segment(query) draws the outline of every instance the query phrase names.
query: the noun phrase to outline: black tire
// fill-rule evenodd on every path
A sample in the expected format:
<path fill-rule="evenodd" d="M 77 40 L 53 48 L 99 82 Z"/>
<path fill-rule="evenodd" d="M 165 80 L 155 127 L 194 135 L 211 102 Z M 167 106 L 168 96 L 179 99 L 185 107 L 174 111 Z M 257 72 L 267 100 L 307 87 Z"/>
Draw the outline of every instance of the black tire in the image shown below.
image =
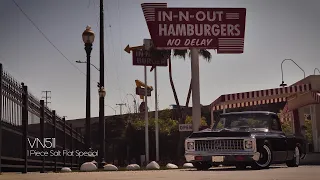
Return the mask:
<path fill-rule="evenodd" d="M 292 160 L 286 161 L 286 165 L 289 167 L 298 167 L 300 163 L 300 161 L 301 155 L 299 146 L 296 146 L 295 148 L 294 155 Z"/>
<path fill-rule="evenodd" d="M 271 147 L 267 144 L 265 144 L 257 151 L 260 153 L 260 157 L 258 161 L 253 162 L 251 166 L 252 168 L 257 170 L 262 169 L 268 169 L 270 166 L 271 165 L 273 156 Z"/>
<path fill-rule="evenodd" d="M 242 170 L 246 169 L 246 165 L 244 164 L 240 164 L 236 165 L 236 167 L 237 170 Z"/>
<path fill-rule="evenodd" d="M 198 170 L 207 170 L 212 167 L 211 163 L 203 162 L 195 162 L 197 163 L 193 163 L 193 166 Z"/>

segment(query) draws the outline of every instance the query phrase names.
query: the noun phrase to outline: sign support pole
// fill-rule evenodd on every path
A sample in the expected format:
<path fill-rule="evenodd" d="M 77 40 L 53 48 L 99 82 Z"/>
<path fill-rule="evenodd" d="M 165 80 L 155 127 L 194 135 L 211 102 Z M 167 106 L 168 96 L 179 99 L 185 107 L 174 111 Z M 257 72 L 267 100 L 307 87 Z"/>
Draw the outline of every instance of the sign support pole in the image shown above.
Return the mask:
<path fill-rule="evenodd" d="M 198 132 L 199 130 L 201 118 L 201 113 L 200 96 L 200 92 L 199 73 L 199 50 L 196 48 L 191 48 L 191 66 L 192 86 L 192 116 L 193 132 Z"/>
<path fill-rule="evenodd" d="M 148 134 L 149 136 L 148 131 L 148 112 L 147 93 L 148 92 L 147 89 L 148 89 L 147 82 L 147 68 L 148 67 L 144 66 L 144 70 L 145 82 L 145 94 L 144 99 L 145 97 L 145 143 L 146 163 L 149 163 L 149 139 Z"/>
<path fill-rule="evenodd" d="M 157 84 L 157 67 L 155 67 L 154 70 L 155 86 L 155 133 L 156 149 L 156 161 L 159 161 L 159 135 L 158 118 L 158 101 Z"/>

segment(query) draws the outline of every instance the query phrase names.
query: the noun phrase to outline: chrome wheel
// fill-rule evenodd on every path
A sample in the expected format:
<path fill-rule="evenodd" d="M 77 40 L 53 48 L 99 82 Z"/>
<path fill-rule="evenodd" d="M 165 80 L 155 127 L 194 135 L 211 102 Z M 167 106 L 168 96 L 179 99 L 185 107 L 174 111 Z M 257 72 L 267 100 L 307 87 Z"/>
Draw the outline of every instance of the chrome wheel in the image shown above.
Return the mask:
<path fill-rule="evenodd" d="M 262 168 L 268 167 L 271 163 L 272 158 L 272 154 L 270 148 L 266 145 L 264 145 L 261 152 L 260 153 L 260 157 L 258 161 L 255 163 Z"/>
<path fill-rule="evenodd" d="M 272 160 L 272 152 L 271 148 L 268 144 L 264 144 L 258 151 L 260 154 L 259 160 L 253 162 L 251 166 L 252 168 L 257 170 L 261 169 L 265 169 L 269 168 L 270 164 L 271 166 Z"/>
<path fill-rule="evenodd" d="M 295 164 L 298 166 L 300 163 L 300 151 L 298 147 L 296 147 L 295 150 L 295 155 L 294 153 L 295 160 Z"/>
<path fill-rule="evenodd" d="M 300 153 L 300 149 L 298 145 L 297 145 L 294 150 L 293 158 L 290 160 L 286 161 L 287 166 L 290 167 L 298 167 L 300 163 L 301 154 Z"/>

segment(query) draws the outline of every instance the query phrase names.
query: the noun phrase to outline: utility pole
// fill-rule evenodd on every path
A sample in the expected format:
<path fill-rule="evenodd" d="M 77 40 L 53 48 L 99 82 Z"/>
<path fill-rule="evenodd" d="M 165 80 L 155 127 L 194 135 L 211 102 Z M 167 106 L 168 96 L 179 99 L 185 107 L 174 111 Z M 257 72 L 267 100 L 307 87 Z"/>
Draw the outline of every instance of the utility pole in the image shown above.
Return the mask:
<path fill-rule="evenodd" d="M 121 103 L 119 104 L 115 104 L 119 106 L 120 106 L 120 115 L 122 115 L 122 106 L 126 105 L 126 103 Z"/>
<path fill-rule="evenodd" d="M 45 100 L 45 104 L 48 108 L 48 104 L 52 102 L 48 102 L 48 99 L 51 99 L 51 91 L 42 91 L 42 93 L 46 94 L 41 98 Z"/>
<path fill-rule="evenodd" d="M 102 97 L 99 93 L 99 129 L 100 143 L 101 143 L 100 148 L 101 153 L 98 154 L 102 154 L 100 156 L 101 166 L 102 168 L 105 164 L 105 122 L 104 118 L 105 114 L 105 102 L 104 97 L 105 99 L 105 92 L 103 96 Z M 100 81 L 99 86 L 100 84 L 99 91 L 99 92 L 103 89 L 105 88 L 104 85 L 104 0 L 100 0 Z"/>

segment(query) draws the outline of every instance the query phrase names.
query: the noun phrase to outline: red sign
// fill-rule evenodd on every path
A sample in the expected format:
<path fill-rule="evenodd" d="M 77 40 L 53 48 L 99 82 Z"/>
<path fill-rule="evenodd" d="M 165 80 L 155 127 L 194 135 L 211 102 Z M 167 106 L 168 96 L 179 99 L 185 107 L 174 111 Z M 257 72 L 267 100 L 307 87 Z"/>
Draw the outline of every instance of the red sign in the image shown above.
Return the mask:
<path fill-rule="evenodd" d="M 145 89 L 140 87 L 137 87 L 136 90 L 136 95 L 140 95 L 144 96 L 145 94 Z M 151 96 L 151 89 L 147 89 L 147 96 Z"/>
<path fill-rule="evenodd" d="M 244 43 L 246 8 L 167 8 L 167 3 L 144 3 L 141 5 L 146 20 L 151 37 L 156 48 L 161 49 L 185 49 L 195 47 L 193 48 L 206 49 L 217 49 L 217 53 L 243 53 Z"/>
<path fill-rule="evenodd" d="M 162 59 L 151 57 L 151 55 L 150 51 L 146 50 L 133 50 L 133 65 L 144 66 L 167 66 L 167 58 Z"/>

